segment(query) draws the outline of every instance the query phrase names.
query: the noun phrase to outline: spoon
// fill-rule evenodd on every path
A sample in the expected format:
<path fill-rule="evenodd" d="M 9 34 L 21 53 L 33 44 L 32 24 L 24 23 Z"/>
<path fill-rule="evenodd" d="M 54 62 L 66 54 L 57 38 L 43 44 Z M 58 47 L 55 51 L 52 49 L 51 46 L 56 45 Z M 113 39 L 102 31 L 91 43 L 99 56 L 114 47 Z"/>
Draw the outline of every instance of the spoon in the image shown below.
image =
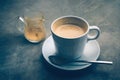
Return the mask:
<path fill-rule="evenodd" d="M 49 55 L 49 60 L 54 64 L 61 66 L 68 64 L 77 62 L 80 63 L 88 63 L 99 64 L 103 64 L 112 65 L 114 63 L 111 61 L 100 61 L 90 60 L 92 61 L 84 60 L 76 60 L 74 61 L 66 60 L 62 58 L 55 55 L 51 55 L 50 57 Z"/>

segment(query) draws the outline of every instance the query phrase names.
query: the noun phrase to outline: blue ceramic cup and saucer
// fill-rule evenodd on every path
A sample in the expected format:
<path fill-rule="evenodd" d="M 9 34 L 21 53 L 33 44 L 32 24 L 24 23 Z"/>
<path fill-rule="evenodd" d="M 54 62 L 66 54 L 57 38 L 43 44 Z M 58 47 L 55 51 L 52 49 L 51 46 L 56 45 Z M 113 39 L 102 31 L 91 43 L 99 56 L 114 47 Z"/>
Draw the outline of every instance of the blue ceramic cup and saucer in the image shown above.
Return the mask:
<path fill-rule="evenodd" d="M 100 33 L 100 29 L 96 26 L 89 26 L 88 22 L 84 19 L 80 17 L 76 16 L 68 15 L 70 16 L 64 16 L 56 19 L 51 25 L 51 31 L 52 35 L 46 39 L 44 43 L 42 48 L 42 52 L 43 56 L 48 63 L 54 67 L 59 68 L 57 69 L 68 70 L 79 70 L 87 67 L 91 65 L 90 63 L 86 63 L 74 62 L 70 64 L 66 64 L 61 66 L 53 63 L 49 58 L 52 55 L 56 55 L 63 58 L 61 58 L 64 63 L 64 60 L 73 61 L 77 59 L 78 60 L 97 60 L 100 54 L 100 48 L 98 42 L 95 40 L 99 37 Z M 79 34 L 79 28 L 83 30 L 85 32 L 77 36 L 75 35 Z M 93 31 L 96 33 L 93 35 L 89 35 L 90 31 L 91 32 Z M 79 27 L 77 28 L 73 27 L 75 26 Z M 59 30 L 57 30 L 61 28 L 63 29 Z M 72 27 L 69 27 L 70 26 Z M 72 31 L 74 32 L 71 32 Z"/>

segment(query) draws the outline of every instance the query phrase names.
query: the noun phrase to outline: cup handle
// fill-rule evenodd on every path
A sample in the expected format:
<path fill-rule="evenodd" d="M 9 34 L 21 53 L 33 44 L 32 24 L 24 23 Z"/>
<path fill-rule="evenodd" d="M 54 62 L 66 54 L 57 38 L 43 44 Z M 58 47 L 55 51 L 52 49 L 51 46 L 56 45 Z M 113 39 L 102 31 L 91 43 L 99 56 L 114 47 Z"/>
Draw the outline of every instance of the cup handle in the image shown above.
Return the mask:
<path fill-rule="evenodd" d="M 96 31 L 96 34 L 93 35 L 88 35 L 88 40 L 88 41 L 97 39 L 100 35 L 101 31 L 100 31 L 99 27 L 95 26 L 90 26 L 90 29 L 89 33 L 87 34 L 89 34 L 91 30 L 92 32 L 93 30 Z"/>
<path fill-rule="evenodd" d="M 17 21 L 17 25 L 16 26 L 19 31 L 23 33 L 24 33 L 24 27 L 26 24 L 26 23 L 23 17 L 19 16 L 17 16 L 17 20 L 15 21 Z"/>

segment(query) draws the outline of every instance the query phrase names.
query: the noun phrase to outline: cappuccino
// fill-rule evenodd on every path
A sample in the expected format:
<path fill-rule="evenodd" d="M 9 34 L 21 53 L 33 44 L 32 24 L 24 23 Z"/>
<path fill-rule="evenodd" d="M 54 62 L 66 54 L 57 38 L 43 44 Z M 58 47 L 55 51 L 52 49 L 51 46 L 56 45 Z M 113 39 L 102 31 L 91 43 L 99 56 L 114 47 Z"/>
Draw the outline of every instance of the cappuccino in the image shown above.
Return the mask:
<path fill-rule="evenodd" d="M 70 24 L 63 24 L 65 25 L 61 25 L 57 27 L 54 29 L 54 33 L 59 36 L 65 38 L 75 38 L 79 37 L 86 32 L 85 31 L 82 27 L 76 25 Z"/>

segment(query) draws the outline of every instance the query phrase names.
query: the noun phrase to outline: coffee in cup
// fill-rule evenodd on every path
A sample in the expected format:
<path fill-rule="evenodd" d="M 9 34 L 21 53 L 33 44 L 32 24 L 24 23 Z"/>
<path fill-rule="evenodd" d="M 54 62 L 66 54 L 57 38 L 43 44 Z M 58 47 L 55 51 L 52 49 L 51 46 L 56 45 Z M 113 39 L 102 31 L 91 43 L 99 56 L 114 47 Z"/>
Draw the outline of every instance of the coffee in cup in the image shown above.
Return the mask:
<path fill-rule="evenodd" d="M 83 28 L 77 25 L 71 24 L 63 24 L 65 25 L 61 25 L 55 28 L 54 31 L 56 35 L 66 38 L 75 38 L 79 37 L 83 34 L 84 34 L 86 30 Z"/>

